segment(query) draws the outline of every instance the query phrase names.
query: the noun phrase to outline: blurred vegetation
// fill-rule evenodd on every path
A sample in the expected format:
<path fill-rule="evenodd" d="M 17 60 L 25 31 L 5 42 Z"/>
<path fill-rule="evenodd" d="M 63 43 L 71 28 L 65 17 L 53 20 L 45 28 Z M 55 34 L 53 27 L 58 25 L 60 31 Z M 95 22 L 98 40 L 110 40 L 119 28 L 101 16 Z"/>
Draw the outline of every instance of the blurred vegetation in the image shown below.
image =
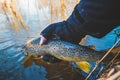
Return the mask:
<path fill-rule="evenodd" d="M 30 20 L 31 17 L 36 15 L 38 19 L 37 20 L 39 23 L 40 27 L 42 27 L 42 22 L 44 16 L 45 20 L 49 23 L 48 24 L 55 22 L 61 21 L 66 19 L 71 13 L 74 7 L 79 1 L 80 0 L 0 0 L 0 14 L 4 15 L 6 16 L 6 20 L 10 23 L 10 26 L 17 30 L 21 30 L 19 29 L 24 28 L 26 31 L 28 28 L 26 21 Z"/>

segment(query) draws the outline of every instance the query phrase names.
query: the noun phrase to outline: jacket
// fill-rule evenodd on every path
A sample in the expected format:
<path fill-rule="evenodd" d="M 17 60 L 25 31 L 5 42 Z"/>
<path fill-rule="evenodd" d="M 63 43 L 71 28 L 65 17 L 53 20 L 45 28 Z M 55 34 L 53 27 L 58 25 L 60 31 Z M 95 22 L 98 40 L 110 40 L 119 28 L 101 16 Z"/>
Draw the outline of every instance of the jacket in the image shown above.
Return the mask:
<path fill-rule="evenodd" d="M 119 25 L 120 25 L 120 15 L 119 6 L 120 8 L 119 1 L 117 0 L 80 0 L 80 1 L 76 6 L 70 17 L 66 20 L 61 22 L 55 23 L 54 23 L 50 25 L 45 29 L 41 32 L 41 36 L 42 35 L 47 39 L 51 38 L 54 35 L 56 35 L 60 37 L 60 39 L 68 41 L 75 43 L 79 43 L 81 40 L 85 35 L 89 35 L 93 36 L 97 38 L 100 38 L 104 36 L 108 33 L 113 29 Z"/>

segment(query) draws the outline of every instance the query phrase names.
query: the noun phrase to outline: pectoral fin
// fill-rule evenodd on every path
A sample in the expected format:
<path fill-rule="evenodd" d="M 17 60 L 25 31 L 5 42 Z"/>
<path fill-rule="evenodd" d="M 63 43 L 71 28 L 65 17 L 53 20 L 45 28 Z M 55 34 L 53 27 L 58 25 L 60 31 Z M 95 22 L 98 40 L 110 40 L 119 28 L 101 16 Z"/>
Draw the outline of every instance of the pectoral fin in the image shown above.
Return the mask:
<path fill-rule="evenodd" d="M 82 70 L 87 73 L 91 72 L 90 71 L 91 66 L 88 62 L 84 61 L 80 62 L 76 62 L 77 66 Z"/>
<path fill-rule="evenodd" d="M 23 62 L 24 63 L 22 63 L 25 68 L 26 68 L 32 65 L 33 60 L 33 56 L 32 55 L 28 55 Z"/>

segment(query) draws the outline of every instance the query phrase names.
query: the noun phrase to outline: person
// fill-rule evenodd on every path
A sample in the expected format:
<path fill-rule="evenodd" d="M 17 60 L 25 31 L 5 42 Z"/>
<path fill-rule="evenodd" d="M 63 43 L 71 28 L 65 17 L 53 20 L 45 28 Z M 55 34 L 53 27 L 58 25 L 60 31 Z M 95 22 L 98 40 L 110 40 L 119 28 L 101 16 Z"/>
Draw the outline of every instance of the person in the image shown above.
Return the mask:
<path fill-rule="evenodd" d="M 80 1 L 75 7 L 72 13 L 68 18 L 68 19 L 64 21 L 51 24 L 44 29 L 40 34 L 41 36 L 40 45 L 44 44 L 46 42 L 52 38 L 56 36 L 57 36 L 62 40 L 70 42 L 76 44 L 78 44 L 81 40 L 83 38 L 87 35 L 93 36 L 93 37 L 97 38 L 101 38 L 105 36 L 108 33 L 115 28 L 120 25 L 120 15 L 119 6 L 120 8 L 119 1 L 117 0 L 84 0 L 80 0 Z M 53 63 L 59 62 L 61 61 L 52 56 L 48 55 L 44 55 L 40 57 L 45 61 Z M 95 80 L 98 76 L 99 75 L 95 75 L 105 66 L 102 64 L 97 68 L 95 72 L 94 70 L 93 76 L 90 77 L 89 80 Z M 82 71 L 81 72 L 85 77 L 89 74 Z M 96 63 L 93 62 L 89 63 L 93 66 L 95 66 Z"/>
<path fill-rule="evenodd" d="M 120 11 L 116 8 L 119 8 L 119 3 L 118 1 L 108 0 L 99 0 L 95 1 L 89 0 L 81 0 L 76 6 L 71 16 L 65 21 L 60 22 L 49 25 L 46 29 L 41 32 L 42 38 L 43 40 L 49 40 L 51 36 L 53 36 L 55 34 L 61 38 L 61 39 L 72 42 L 77 43 L 79 43 L 82 37 L 84 37 L 86 35 L 90 35 L 95 37 L 100 38 L 107 34 L 109 32 L 114 28 L 120 24 Z M 42 44 L 42 40 L 41 43 L 39 44 Z M 44 36 L 44 39 L 43 38 Z"/>
<path fill-rule="evenodd" d="M 118 0 L 115 1 L 113 0 L 81 0 L 80 1 L 75 7 L 74 10 L 68 19 L 64 21 L 51 24 L 47 27 L 40 33 L 41 37 L 40 45 L 44 44 L 47 41 L 56 35 L 62 40 L 71 42 L 77 44 L 78 44 L 85 35 L 89 35 L 98 38 L 102 38 L 104 36 L 117 26 L 120 25 L 120 12 L 118 8 L 120 7 L 119 2 Z M 41 57 L 44 58 L 44 56 Z"/>

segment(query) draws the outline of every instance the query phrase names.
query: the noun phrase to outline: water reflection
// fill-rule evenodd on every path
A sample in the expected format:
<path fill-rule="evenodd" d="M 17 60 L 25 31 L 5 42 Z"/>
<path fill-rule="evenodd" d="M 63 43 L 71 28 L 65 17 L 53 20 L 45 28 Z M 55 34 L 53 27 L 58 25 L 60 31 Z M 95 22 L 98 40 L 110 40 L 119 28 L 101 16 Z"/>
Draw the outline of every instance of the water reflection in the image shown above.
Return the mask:
<path fill-rule="evenodd" d="M 1 28 L 0 26 L 0 60 L 1 58 L 0 63 L 0 80 L 48 80 L 45 77 L 47 73 L 44 67 L 41 66 L 41 67 L 34 64 L 31 66 L 27 68 L 24 68 L 22 64 L 23 61 L 25 57 L 21 48 L 26 42 L 29 39 L 37 36 L 39 36 L 35 34 L 39 34 L 40 30 L 40 26 L 34 24 L 37 24 L 36 21 L 32 21 L 32 22 L 33 23 L 29 24 L 29 29 L 30 30 L 26 31 L 23 29 L 22 29 L 19 31 L 17 31 L 11 28 L 7 22 L 1 21 L 4 22 L 0 24 Z M 34 26 L 34 27 L 31 26 L 35 25 Z"/>
<path fill-rule="evenodd" d="M 12 46 L 11 46 L 1 50 L 0 53 L 0 60 L 1 58 L 0 65 L 0 80 L 39 80 L 37 79 L 42 80 L 46 80 L 45 77 L 47 73 L 46 74 L 45 68 L 38 66 L 33 64 L 33 65 L 27 68 L 24 68 L 22 64 L 24 57 L 25 57 L 21 49 L 14 45 Z"/>

